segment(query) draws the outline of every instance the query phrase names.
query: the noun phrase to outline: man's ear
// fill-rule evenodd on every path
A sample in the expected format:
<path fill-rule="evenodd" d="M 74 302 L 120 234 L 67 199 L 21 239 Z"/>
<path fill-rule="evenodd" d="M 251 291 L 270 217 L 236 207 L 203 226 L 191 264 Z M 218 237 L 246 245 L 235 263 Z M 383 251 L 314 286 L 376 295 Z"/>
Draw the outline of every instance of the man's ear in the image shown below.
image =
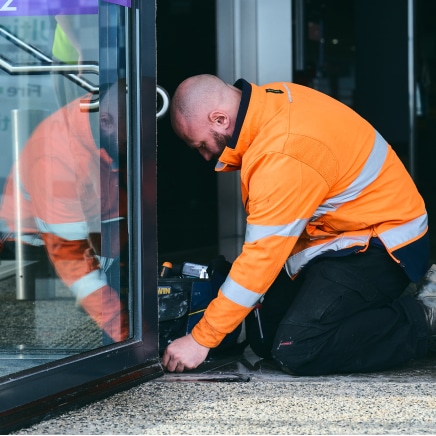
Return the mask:
<path fill-rule="evenodd" d="M 114 121 L 112 115 L 107 112 L 104 112 L 100 114 L 100 126 L 103 131 L 107 133 L 112 133 L 112 132 L 115 127 Z"/>
<path fill-rule="evenodd" d="M 228 116 L 225 112 L 219 111 L 214 111 L 209 114 L 209 119 L 215 126 L 216 127 L 222 129 L 227 129 L 230 124 L 230 121 Z"/>

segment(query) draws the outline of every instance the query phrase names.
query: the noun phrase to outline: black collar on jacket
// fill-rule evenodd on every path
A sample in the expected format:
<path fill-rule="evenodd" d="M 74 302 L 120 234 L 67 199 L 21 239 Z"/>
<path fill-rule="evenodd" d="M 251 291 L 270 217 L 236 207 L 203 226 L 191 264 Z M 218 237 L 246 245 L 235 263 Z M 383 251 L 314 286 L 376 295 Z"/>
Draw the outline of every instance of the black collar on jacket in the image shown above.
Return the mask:
<path fill-rule="evenodd" d="M 248 108 L 251 96 L 252 88 L 251 84 L 245 80 L 241 78 L 234 83 L 234 86 L 242 91 L 241 101 L 240 104 L 235 124 L 235 128 L 232 136 L 227 146 L 230 148 L 235 149 L 239 136 Z"/>

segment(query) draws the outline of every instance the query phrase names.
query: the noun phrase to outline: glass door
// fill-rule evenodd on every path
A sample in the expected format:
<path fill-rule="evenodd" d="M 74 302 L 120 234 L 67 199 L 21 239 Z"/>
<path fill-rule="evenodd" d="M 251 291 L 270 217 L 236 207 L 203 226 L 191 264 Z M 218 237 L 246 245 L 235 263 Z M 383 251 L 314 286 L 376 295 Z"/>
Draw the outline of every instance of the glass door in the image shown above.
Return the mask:
<path fill-rule="evenodd" d="M 147 1 L 131 4 L 130 0 L 57 0 L 0 0 L 0 213 L 0 404 L 13 389 L 10 381 L 32 377 L 37 386 L 44 384 L 44 374 L 78 371 L 80 383 L 87 383 L 133 366 L 147 366 L 147 361 L 157 361 L 157 327 L 155 221 L 155 138 L 156 104 L 154 19 L 154 2 Z M 103 361 L 105 353 L 113 357 L 108 364 L 95 364 L 95 359 Z M 17 405 L 32 399 L 23 391 Z M 61 385 L 50 389 L 75 389 L 63 381 Z M 35 398 L 43 398 L 48 392 L 45 387 Z"/>
<path fill-rule="evenodd" d="M 112 71 L 106 71 L 107 81 L 102 90 L 99 75 L 99 24 L 98 3 L 89 1 L 83 5 L 73 2 L 63 2 L 55 8 L 42 1 L 33 2 L 25 15 L 9 16 L 5 10 L 0 19 L 2 63 L 2 98 L 1 109 L 3 115 L 1 176 L 2 192 L 0 212 L 2 241 L 0 287 L 0 314 L 2 337 L 0 360 L 0 376 L 36 365 L 92 349 L 129 338 L 128 263 L 126 167 L 126 85 L 121 76 L 124 60 L 117 59 L 120 47 L 101 47 L 108 52 L 114 51 Z M 109 31 L 124 41 L 120 17 L 112 14 Z"/>

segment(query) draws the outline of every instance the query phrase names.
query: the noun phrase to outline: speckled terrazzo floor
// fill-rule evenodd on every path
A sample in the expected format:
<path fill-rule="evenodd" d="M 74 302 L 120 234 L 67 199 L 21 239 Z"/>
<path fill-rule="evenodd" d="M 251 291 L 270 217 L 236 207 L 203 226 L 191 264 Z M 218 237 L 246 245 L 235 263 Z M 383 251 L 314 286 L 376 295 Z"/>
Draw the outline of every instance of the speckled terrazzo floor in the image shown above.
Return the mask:
<path fill-rule="evenodd" d="M 293 377 L 280 372 L 272 362 L 258 359 L 248 348 L 242 356 L 209 362 L 197 371 L 180 374 L 169 374 L 81 408 L 18 431 L 12 434 L 138 434 L 174 435 L 179 434 L 221 434 L 225 435 L 248 434 L 436 434 L 436 360 L 432 359 L 412 363 L 397 370 L 381 373 L 315 377 Z"/>
<path fill-rule="evenodd" d="M 344 380 L 336 380 L 329 382 L 275 382 L 255 381 L 248 383 L 209 384 L 195 383 L 169 383 L 150 382 L 79 410 L 67 414 L 58 419 L 44 422 L 18 434 L 427 434 L 436 432 L 436 425 L 434 413 L 436 402 L 431 385 L 427 383 L 405 384 L 358 383 Z"/>

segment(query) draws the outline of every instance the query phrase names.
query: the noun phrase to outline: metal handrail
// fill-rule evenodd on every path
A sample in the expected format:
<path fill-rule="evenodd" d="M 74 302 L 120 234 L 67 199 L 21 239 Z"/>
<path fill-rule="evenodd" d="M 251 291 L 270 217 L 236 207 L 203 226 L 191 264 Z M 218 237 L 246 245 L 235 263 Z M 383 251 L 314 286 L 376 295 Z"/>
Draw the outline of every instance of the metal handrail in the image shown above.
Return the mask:
<path fill-rule="evenodd" d="M 98 65 L 92 64 L 82 64 L 78 65 L 64 64 L 53 64 L 55 63 L 40 65 L 13 65 L 6 60 L 4 56 L 0 55 L 0 68 L 1 68 L 10 74 L 27 74 L 50 73 L 85 72 L 93 73 L 99 75 L 99 69 Z M 100 87 L 92 85 L 92 84 L 76 75 L 68 74 L 67 77 L 74 77 L 74 81 L 82 87 L 91 92 L 98 93 Z M 81 102 L 80 105 L 81 110 L 96 110 L 99 106 L 98 100 L 89 103 L 87 102 Z"/>
<path fill-rule="evenodd" d="M 157 94 L 159 94 L 162 100 L 162 104 L 161 108 L 157 111 L 156 115 L 157 119 L 158 119 L 165 115 L 169 108 L 170 102 L 170 97 L 167 91 L 161 86 L 157 85 L 156 88 Z M 97 110 L 99 106 L 98 99 L 90 102 L 84 103 L 86 102 L 81 102 L 80 105 L 81 110 Z"/>
<path fill-rule="evenodd" d="M 4 56 L 0 55 L 0 67 L 7 71 L 8 73 L 13 74 L 22 74 L 49 73 L 85 72 L 99 75 L 99 66 L 95 64 L 56 64 L 54 63 L 38 65 L 12 65 Z M 98 91 L 98 87 L 94 87 L 89 91 Z"/>
<path fill-rule="evenodd" d="M 170 97 L 167 91 L 162 87 L 158 85 L 157 86 L 157 92 L 160 96 L 162 100 L 162 106 L 156 115 L 157 119 L 161 118 L 168 111 L 170 103 Z"/>
<path fill-rule="evenodd" d="M 83 64 L 79 65 L 61 64 L 56 64 L 57 66 L 53 70 L 49 70 L 48 67 L 53 65 L 42 65 L 43 69 L 37 72 L 36 66 L 15 66 L 9 61 L 2 56 L 1 66 L 10 74 L 27 73 L 54 72 L 59 73 L 72 72 L 83 72 L 86 68 L 90 73 L 99 74 L 99 69 L 97 64 Z M 40 50 L 30 45 L 18 38 L 2 26 L 0 26 L 0 35 L 24 51 L 32 55 L 39 60 L 50 64 L 54 63 L 52 59 L 46 55 Z M 98 92 L 98 87 L 82 77 L 75 74 L 68 74 L 66 77 L 71 80 L 84 89 L 89 92 Z M 31 72 L 25 69 L 31 67 Z M 10 68 L 13 72 L 9 71 Z"/>
<path fill-rule="evenodd" d="M 93 84 L 81 76 L 73 73 L 84 73 L 99 74 L 99 67 L 97 63 L 66 64 L 53 62 L 53 60 L 38 49 L 26 43 L 11 33 L 2 26 L 0 26 L 0 36 L 2 36 L 24 51 L 32 55 L 45 64 L 38 65 L 15 65 L 1 54 L 0 57 L 0 68 L 10 74 L 29 74 L 52 73 L 66 74 L 66 77 L 87 91 L 98 94 L 99 90 L 98 86 Z M 167 112 L 170 102 L 170 98 L 168 92 L 158 84 L 156 91 L 160 96 L 162 100 L 162 106 L 155 116 L 159 119 Z M 81 110 L 97 110 L 99 106 L 99 102 L 97 98 L 96 100 L 89 102 L 81 102 L 80 105 Z"/>

